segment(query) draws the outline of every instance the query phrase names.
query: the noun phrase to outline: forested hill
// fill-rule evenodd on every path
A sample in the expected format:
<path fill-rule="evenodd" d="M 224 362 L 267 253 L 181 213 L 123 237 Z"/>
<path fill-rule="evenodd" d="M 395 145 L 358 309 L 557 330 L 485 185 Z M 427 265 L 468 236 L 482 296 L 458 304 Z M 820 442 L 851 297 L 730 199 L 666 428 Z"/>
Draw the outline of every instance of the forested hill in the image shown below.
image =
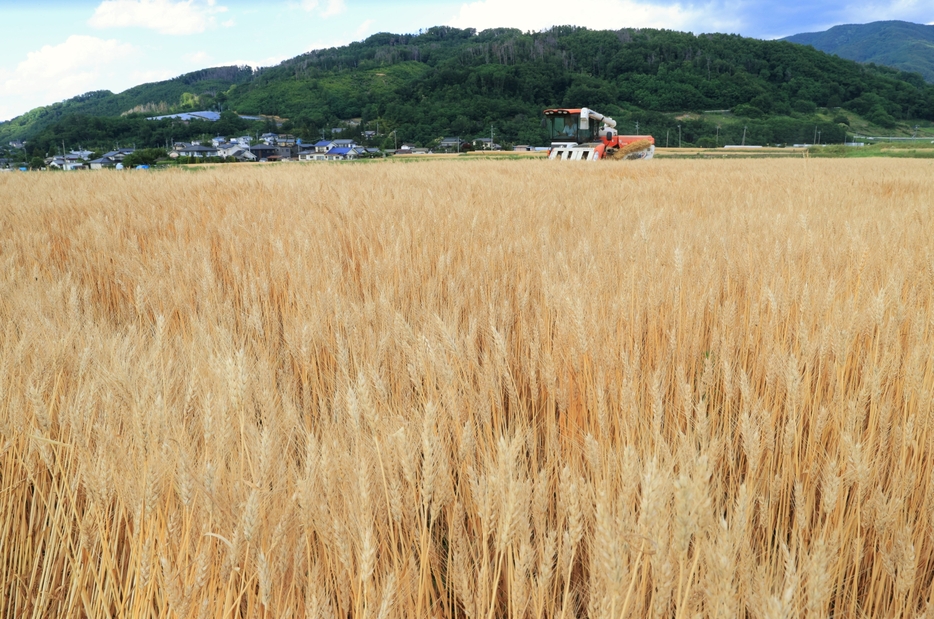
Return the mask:
<path fill-rule="evenodd" d="M 101 138 L 159 145 L 170 137 L 184 137 L 176 123 L 144 121 L 141 113 L 108 120 L 87 118 L 100 113 L 115 116 L 142 104 L 146 110 L 165 101 L 176 111 L 209 103 L 237 113 L 275 115 L 288 119 L 281 129 L 309 138 L 351 119 L 362 119 L 362 127 L 378 128 L 384 140 L 427 144 L 441 136 L 489 135 L 492 124 L 498 142 L 543 143 L 540 115 L 543 108 L 588 106 L 662 137 L 680 123 L 687 141 L 699 143 L 702 136 L 713 140 L 713 129 L 688 113 L 710 110 L 732 110 L 723 127 L 724 138 L 748 125 L 750 143 L 808 141 L 819 121 L 825 138 L 843 139 L 848 114 L 858 114 L 877 128 L 934 119 L 934 88 L 917 75 L 857 63 L 784 41 L 765 41 L 724 34 L 697 35 L 663 30 L 594 31 L 573 27 L 559 27 L 536 34 L 507 29 L 476 31 L 437 27 L 416 35 L 378 34 L 351 45 L 308 53 L 258 72 L 236 72 L 227 89 L 186 88 L 182 99 L 168 102 L 164 84 L 136 87 L 131 101 L 118 94 L 102 98 L 96 105 L 50 125 L 32 124 L 28 133 L 36 147 Z M 741 118 L 735 127 L 727 121 Z M 228 131 L 239 129 L 231 121 Z"/>
<path fill-rule="evenodd" d="M 82 115 L 98 117 L 116 117 L 135 111 L 152 115 L 165 112 L 186 104 L 190 107 L 202 104 L 197 95 L 202 95 L 207 106 L 214 103 L 212 95 L 225 92 L 233 85 L 247 82 L 253 78 L 253 70 L 248 67 L 229 66 L 201 70 L 164 81 L 136 86 L 118 94 L 107 91 L 95 91 L 54 104 L 37 108 L 8 122 L 0 123 L 0 143 L 5 143 L 11 139 L 28 139 L 36 135 L 44 128 L 70 115 Z"/>
<path fill-rule="evenodd" d="M 934 26 L 900 21 L 882 21 L 865 24 L 839 25 L 822 32 L 797 34 L 783 39 L 795 43 L 812 46 L 819 50 L 845 58 L 864 63 L 873 63 L 896 68 L 904 71 L 920 73 L 928 82 L 934 83 Z"/>

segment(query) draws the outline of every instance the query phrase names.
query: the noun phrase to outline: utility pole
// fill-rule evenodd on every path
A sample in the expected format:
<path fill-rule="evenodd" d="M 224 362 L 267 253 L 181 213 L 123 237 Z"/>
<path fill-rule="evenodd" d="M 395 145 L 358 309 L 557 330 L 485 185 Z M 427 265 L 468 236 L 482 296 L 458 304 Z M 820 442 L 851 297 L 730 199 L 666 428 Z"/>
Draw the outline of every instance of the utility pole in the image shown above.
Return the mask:
<path fill-rule="evenodd" d="M 747 129 L 747 126 L 744 126 L 744 131 L 742 141 L 742 146 L 745 146 L 745 141 Z"/>
<path fill-rule="evenodd" d="M 815 127 L 814 134 L 814 138 L 812 142 L 812 144 L 816 144 L 817 140 L 817 136 L 818 130 L 816 125 Z"/>
<path fill-rule="evenodd" d="M 639 121 L 635 121 L 635 129 L 636 135 L 639 135 Z"/>
<path fill-rule="evenodd" d="M 678 127 L 679 131 L 679 148 L 683 147 L 682 146 L 682 135 L 681 126 L 679 123 Z"/>
<path fill-rule="evenodd" d="M 716 142 L 716 146 L 719 147 L 719 138 L 720 126 L 718 123 L 717 127 Z"/>
<path fill-rule="evenodd" d="M 491 125 L 491 130 L 490 145 L 490 149 L 492 153 L 493 147 L 493 142 L 494 128 L 492 123 Z"/>
<path fill-rule="evenodd" d="M 669 142 L 670 128 L 669 128 L 667 129 L 666 130 L 666 148 L 670 147 L 669 146 Z"/>

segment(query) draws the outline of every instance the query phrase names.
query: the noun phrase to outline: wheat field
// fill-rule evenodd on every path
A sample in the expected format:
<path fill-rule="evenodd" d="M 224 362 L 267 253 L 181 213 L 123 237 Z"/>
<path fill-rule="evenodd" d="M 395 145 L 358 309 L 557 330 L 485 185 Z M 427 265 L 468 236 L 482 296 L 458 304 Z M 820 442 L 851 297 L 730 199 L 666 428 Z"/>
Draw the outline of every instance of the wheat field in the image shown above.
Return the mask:
<path fill-rule="evenodd" d="M 922 160 L 792 160 L 611 162 L 579 165 L 537 160 L 235 166 L 189 171 L 0 175 L 0 617 L 520 618 L 917 617 L 934 611 L 934 164 Z"/>

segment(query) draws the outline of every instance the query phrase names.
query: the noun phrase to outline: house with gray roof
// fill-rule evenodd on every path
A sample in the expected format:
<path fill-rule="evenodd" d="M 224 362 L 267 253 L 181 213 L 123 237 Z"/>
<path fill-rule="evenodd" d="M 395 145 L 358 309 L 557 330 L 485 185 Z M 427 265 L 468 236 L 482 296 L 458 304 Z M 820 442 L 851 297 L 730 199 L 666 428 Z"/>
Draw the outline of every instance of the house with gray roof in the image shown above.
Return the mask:
<path fill-rule="evenodd" d="M 228 158 L 232 158 L 242 162 L 247 161 L 257 161 L 257 156 L 251 152 L 249 148 L 245 149 L 241 148 L 234 151 L 228 155 Z"/>
<path fill-rule="evenodd" d="M 459 152 L 464 150 L 464 148 L 467 144 L 467 142 L 457 137 L 444 137 L 440 142 L 435 150 L 435 151 L 448 152 Z"/>
<path fill-rule="evenodd" d="M 177 150 L 178 154 L 185 157 L 199 158 L 214 157 L 218 156 L 218 149 L 211 147 L 199 145 L 190 145 Z"/>
<path fill-rule="evenodd" d="M 107 168 L 115 168 L 119 162 L 111 157 L 104 156 L 104 157 L 90 161 L 88 165 L 90 166 L 91 170 L 99 170 Z"/>
<path fill-rule="evenodd" d="M 264 160 L 274 156 L 278 156 L 278 152 L 277 147 L 264 143 L 262 143 L 249 147 L 249 151 L 259 160 Z"/>

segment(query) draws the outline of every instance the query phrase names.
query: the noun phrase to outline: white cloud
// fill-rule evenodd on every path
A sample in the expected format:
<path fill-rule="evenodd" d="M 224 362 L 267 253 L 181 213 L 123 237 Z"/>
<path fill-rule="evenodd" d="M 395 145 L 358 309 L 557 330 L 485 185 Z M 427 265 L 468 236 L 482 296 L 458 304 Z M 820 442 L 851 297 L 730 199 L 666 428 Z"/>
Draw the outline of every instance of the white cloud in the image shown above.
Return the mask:
<path fill-rule="evenodd" d="M 215 14 L 227 12 L 227 8 L 216 4 L 216 0 L 104 0 L 97 8 L 88 23 L 95 28 L 114 28 L 137 27 L 152 29 L 164 34 L 185 35 L 203 32 L 216 24 Z"/>
<path fill-rule="evenodd" d="M 115 65 L 124 64 L 137 53 L 136 48 L 130 44 L 83 35 L 72 35 L 64 42 L 56 46 L 47 45 L 36 51 L 30 52 L 14 71 L 5 75 L 0 83 L 0 93 L 7 95 L 20 95 L 42 92 L 57 100 L 94 87 L 94 79 Z"/>
<path fill-rule="evenodd" d="M 479 0 L 461 5 L 458 13 L 448 23 L 453 26 L 464 28 L 472 27 L 480 30 L 499 27 L 509 27 L 537 31 L 560 25 L 574 25 L 597 29 L 617 29 L 631 27 L 644 27 L 680 30 L 717 29 L 734 25 L 729 21 L 714 21 L 713 14 L 701 6 L 689 4 L 655 4 L 633 0 L 591 0 L 584 5 L 569 4 L 566 0 Z"/>
<path fill-rule="evenodd" d="M 20 114 L 21 110 L 13 106 L 4 103 L 0 103 L 0 122 L 4 122 L 5 120 L 9 120 L 15 117 Z M 0 79 L 2 79 L 2 74 L 0 74 Z"/>
<path fill-rule="evenodd" d="M 72 35 L 63 43 L 56 45 L 48 45 L 27 54 L 27 58 L 18 64 L 14 70 L 0 71 L 0 99 L 4 104 L 0 111 L 0 119 L 8 118 L 13 115 L 40 105 L 44 105 L 93 90 L 108 89 L 122 90 L 134 84 L 132 74 L 140 51 L 132 45 L 115 40 L 106 40 L 84 35 Z"/>
<path fill-rule="evenodd" d="M 362 38 L 372 33 L 372 27 L 375 23 L 375 19 L 367 19 L 356 29 L 355 36 L 358 38 Z"/>
<path fill-rule="evenodd" d="M 346 11 L 346 7 L 345 0 L 328 0 L 327 5 L 322 12 L 322 17 L 328 17 L 340 14 Z"/>
<path fill-rule="evenodd" d="M 320 0 L 302 0 L 300 4 L 301 8 L 308 12 L 313 12 L 318 14 L 323 18 L 331 17 L 342 13 L 346 11 L 346 4 L 345 0 L 327 0 L 323 2 Z"/>

